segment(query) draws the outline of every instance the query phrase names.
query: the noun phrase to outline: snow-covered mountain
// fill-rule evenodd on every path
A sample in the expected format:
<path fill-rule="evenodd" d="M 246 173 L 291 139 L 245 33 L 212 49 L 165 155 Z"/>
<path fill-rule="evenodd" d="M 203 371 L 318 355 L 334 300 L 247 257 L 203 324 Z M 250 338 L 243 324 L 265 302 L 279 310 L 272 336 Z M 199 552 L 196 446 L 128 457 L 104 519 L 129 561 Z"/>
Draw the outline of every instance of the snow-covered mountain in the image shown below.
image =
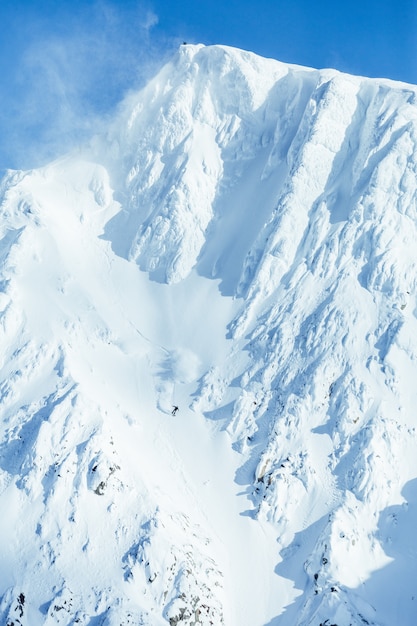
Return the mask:
<path fill-rule="evenodd" d="M 411 626 L 417 623 L 417 417 L 417 87 L 292 66 L 227 47 L 185 46 L 142 91 L 128 97 L 108 131 L 86 147 L 35 171 L 8 173 L 1 183 L 0 310 L 0 623 L 9 626 L 196 626 L 360 626 Z"/>

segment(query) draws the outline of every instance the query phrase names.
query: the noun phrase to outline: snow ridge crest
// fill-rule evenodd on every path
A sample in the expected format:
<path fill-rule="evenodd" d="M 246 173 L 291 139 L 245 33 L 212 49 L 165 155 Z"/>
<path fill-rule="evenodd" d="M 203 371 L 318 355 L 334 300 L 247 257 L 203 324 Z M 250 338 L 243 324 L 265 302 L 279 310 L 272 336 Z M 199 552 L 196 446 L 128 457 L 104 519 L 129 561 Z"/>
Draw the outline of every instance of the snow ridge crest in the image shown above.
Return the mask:
<path fill-rule="evenodd" d="M 69 155 L 35 172 L 9 172 L 0 189 L 0 502 L 5 514 L 0 522 L 0 618 L 6 625 L 105 624 L 265 626 L 414 624 L 417 559 L 410 546 L 417 511 L 415 387 L 416 369 L 417 87 L 288 65 L 223 46 L 184 46 L 140 93 L 130 95 L 106 133 L 80 153 Z"/>

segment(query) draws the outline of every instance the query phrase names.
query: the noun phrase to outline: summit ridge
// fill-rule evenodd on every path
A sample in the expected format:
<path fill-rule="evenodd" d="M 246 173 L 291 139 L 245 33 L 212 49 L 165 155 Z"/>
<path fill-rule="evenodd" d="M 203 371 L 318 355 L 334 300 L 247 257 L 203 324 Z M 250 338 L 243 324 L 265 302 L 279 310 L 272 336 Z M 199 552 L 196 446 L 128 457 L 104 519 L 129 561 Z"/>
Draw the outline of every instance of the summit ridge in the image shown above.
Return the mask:
<path fill-rule="evenodd" d="M 417 514 L 416 414 L 417 344 L 417 86 L 289 65 L 224 46 L 183 45 L 144 89 L 127 97 L 108 129 L 89 144 L 35 171 L 6 173 L 0 188 L 0 506 L 0 620 L 9 626 L 223 625 L 229 626 L 410 625 L 415 624 L 417 557 L 414 531 Z"/>

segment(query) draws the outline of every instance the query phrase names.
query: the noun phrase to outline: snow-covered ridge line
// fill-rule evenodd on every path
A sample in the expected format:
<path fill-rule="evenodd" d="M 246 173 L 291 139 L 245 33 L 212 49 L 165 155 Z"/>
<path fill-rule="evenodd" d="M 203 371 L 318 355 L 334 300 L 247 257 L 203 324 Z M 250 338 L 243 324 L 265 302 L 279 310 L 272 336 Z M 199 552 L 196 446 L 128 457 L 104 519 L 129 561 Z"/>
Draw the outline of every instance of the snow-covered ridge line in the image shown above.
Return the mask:
<path fill-rule="evenodd" d="M 411 544 L 417 511 L 415 385 L 416 369 L 417 87 L 288 65 L 227 47 L 183 46 L 142 92 L 129 96 L 107 133 L 78 155 L 69 155 L 35 172 L 11 173 L 2 181 L 0 212 L 0 503 L 5 514 L 0 524 L 0 618 L 6 625 L 153 625 L 299 626 L 414 623 L 417 559 Z"/>
<path fill-rule="evenodd" d="M 175 282 L 185 277 L 195 265 L 205 265 L 204 252 L 207 231 L 214 230 L 227 208 L 230 193 L 235 197 L 244 194 L 240 218 L 254 219 L 257 197 L 245 193 L 246 169 L 256 162 L 261 170 L 262 184 L 256 189 L 273 197 L 273 205 L 262 211 L 255 232 L 268 220 L 275 209 L 281 208 L 272 225 L 279 219 L 281 240 L 269 244 L 285 262 L 289 238 L 284 235 L 295 221 L 290 206 L 300 197 L 304 211 L 296 210 L 299 221 L 321 194 L 331 196 L 332 177 L 337 178 L 346 160 L 352 160 L 352 187 L 375 150 L 374 133 L 384 132 L 384 126 L 394 124 L 397 131 L 415 105 L 416 91 L 411 86 L 388 88 L 383 81 L 353 77 L 330 70 L 320 71 L 294 67 L 225 47 L 183 46 L 172 63 L 166 66 L 141 94 L 138 102 L 126 104 L 126 112 L 110 134 L 112 149 L 122 144 L 124 180 L 120 180 L 121 190 L 129 198 L 123 214 L 114 225 L 115 230 L 122 218 L 136 236 L 130 243 L 114 241 L 117 250 L 134 259 L 157 280 Z M 244 252 L 254 259 L 246 269 L 237 292 L 245 288 L 245 281 L 259 254 L 252 241 Z M 220 272 L 219 263 L 210 263 L 215 276 Z M 261 233 L 262 250 L 269 233 Z"/>

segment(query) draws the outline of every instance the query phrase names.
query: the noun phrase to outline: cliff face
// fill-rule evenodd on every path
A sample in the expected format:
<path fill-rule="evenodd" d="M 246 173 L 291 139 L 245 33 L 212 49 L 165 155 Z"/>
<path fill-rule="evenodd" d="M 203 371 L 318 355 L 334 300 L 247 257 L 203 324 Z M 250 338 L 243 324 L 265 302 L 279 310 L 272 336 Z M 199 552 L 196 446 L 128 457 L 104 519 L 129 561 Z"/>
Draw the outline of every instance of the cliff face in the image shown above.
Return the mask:
<path fill-rule="evenodd" d="M 173 625 L 288 626 L 414 623 L 417 567 L 414 530 L 417 515 L 416 394 L 417 87 L 291 66 L 225 47 L 182 46 L 173 60 L 140 93 L 129 96 L 108 131 L 84 149 L 33 172 L 10 172 L 2 182 L 0 236 L 0 503 L 0 616 L 4 624 Z"/>

